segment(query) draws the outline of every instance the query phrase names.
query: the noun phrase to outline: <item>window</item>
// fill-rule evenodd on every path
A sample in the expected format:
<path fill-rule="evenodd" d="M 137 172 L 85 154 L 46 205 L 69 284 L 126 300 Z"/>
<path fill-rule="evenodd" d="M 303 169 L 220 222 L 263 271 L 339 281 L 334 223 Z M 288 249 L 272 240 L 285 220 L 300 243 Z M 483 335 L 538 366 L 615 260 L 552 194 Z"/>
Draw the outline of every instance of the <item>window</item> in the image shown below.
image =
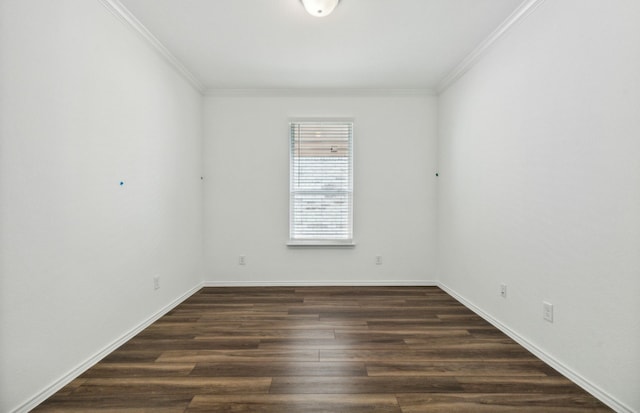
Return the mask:
<path fill-rule="evenodd" d="M 353 245 L 353 121 L 306 121 L 290 123 L 290 236 L 289 245 Z"/>

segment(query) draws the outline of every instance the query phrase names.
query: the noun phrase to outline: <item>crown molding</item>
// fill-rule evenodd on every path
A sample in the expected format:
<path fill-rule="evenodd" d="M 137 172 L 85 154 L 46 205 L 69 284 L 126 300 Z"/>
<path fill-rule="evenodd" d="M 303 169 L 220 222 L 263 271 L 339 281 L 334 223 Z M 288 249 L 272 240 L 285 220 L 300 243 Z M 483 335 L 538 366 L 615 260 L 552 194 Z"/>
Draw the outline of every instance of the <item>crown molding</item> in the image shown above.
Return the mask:
<path fill-rule="evenodd" d="M 207 96 L 222 96 L 226 97 L 243 96 L 292 97 L 315 96 L 434 96 L 440 94 L 472 68 L 488 51 L 492 45 L 508 32 L 515 25 L 522 20 L 542 4 L 546 0 L 526 0 L 502 23 L 437 84 L 436 89 L 422 89 L 418 88 L 408 89 L 331 89 L 315 88 L 287 89 L 244 89 L 206 88 L 203 83 L 154 36 L 119 0 L 97 0 L 109 11 L 146 41 L 148 45 L 162 57 L 201 94 Z"/>
<path fill-rule="evenodd" d="M 342 96 L 346 97 L 405 96 L 436 96 L 436 91 L 432 89 L 353 89 L 327 88 L 271 89 L 227 89 L 209 88 L 204 91 L 204 96 L 225 97 L 325 97 Z"/>
<path fill-rule="evenodd" d="M 467 56 L 450 72 L 439 82 L 435 90 L 439 94 L 446 90 L 452 84 L 472 68 L 488 51 L 488 50 L 514 26 L 526 17 L 544 2 L 544 0 L 525 0 L 522 4 Z"/>
<path fill-rule="evenodd" d="M 205 88 L 202 82 L 185 67 L 183 63 L 174 56 L 144 25 L 118 0 L 98 0 L 102 5 L 126 25 L 139 35 L 153 49 L 163 58 L 201 94 L 204 94 Z"/>

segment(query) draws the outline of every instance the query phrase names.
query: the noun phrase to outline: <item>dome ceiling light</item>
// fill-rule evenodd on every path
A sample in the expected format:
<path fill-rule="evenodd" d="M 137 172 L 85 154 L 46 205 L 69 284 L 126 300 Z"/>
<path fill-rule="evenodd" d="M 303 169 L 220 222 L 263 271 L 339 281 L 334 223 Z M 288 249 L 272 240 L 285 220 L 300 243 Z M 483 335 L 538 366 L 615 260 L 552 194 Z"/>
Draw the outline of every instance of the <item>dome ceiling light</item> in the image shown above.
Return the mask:
<path fill-rule="evenodd" d="M 328 15 L 335 9 L 338 4 L 340 0 L 300 0 L 303 5 L 308 13 L 313 16 L 318 17 L 323 17 Z"/>

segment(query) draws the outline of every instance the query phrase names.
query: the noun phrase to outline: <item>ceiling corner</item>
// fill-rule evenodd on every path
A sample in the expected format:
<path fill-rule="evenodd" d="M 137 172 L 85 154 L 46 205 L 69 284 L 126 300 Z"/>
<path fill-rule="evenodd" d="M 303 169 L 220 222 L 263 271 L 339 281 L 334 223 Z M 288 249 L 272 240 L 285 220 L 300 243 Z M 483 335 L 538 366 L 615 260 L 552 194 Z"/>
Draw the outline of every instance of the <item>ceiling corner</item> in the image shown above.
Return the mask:
<path fill-rule="evenodd" d="M 154 50 L 168 63 L 203 96 L 206 91 L 204 84 L 177 58 L 122 4 L 119 0 L 97 0 L 123 23 L 129 27 L 135 32 Z"/>
<path fill-rule="evenodd" d="M 533 12 L 536 8 L 542 4 L 545 0 L 525 0 L 521 5 L 470 53 L 450 72 L 439 82 L 435 89 L 437 94 L 444 92 L 447 88 L 460 78 L 467 72 L 488 52 L 491 47 L 513 27 Z"/>

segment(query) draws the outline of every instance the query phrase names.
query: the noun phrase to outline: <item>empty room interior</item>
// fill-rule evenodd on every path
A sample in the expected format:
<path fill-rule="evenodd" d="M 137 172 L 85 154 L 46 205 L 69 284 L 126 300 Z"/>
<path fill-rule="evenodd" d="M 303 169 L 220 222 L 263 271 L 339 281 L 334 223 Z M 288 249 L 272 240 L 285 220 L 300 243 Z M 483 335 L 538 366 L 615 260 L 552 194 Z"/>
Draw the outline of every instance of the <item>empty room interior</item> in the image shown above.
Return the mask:
<path fill-rule="evenodd" d="M 124 0 L 0 0 L 0 411 L 317 412 L 640 412 L 640 2 L 636 0 L 319 0 Z"/>

